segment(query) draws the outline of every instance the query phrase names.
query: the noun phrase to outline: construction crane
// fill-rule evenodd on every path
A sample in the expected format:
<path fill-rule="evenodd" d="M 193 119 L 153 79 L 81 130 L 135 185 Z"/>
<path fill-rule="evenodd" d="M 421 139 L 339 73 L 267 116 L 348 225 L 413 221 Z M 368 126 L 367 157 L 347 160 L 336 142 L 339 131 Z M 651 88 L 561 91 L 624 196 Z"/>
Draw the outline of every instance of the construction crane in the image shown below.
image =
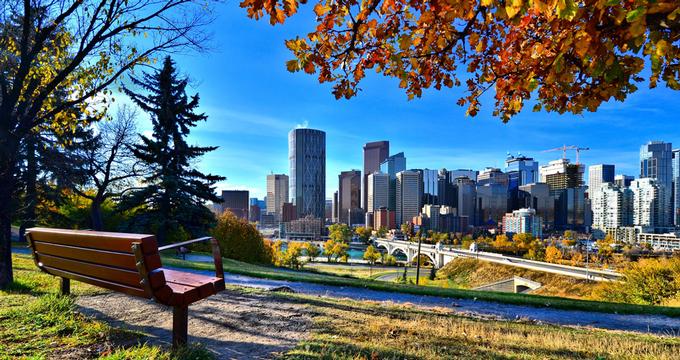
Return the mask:
<path fill-rule="evenodd" d="M 566 159 L 566 151 L 569 150 L 575 150 L 576 152 L 576 165 L 580 164 L 580 151 L 585 151 L 590 150 L 590 148 L 584 147 L 580 147 L 573 145 L 570 146 L 564 145 L 561 147 L 555 148 L 547 150 L 542 151 L 543 153 L 547 152 L 562 151 L 563 153 L 563 159 Z"/>

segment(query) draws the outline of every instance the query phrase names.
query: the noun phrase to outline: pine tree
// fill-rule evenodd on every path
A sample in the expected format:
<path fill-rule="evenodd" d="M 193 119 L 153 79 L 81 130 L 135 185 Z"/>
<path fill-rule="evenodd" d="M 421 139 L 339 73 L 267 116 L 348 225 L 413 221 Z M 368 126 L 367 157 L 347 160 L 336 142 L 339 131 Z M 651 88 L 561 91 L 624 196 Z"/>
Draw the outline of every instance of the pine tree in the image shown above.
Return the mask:
<path fill-rule="evenodd" d="M 123 200 L 125 208 L 135 208 L 137 224 L 144 226 L 145 230 L 155 232 L 160 242 L 176 240 L 176 234 L 188 233 L 193 236 L 203 235 L 207 229 L 214 221 L 214 214 L 204 205 L 204 201 L 221 202 L 214 190 L 214 184 L 225 177 L 201 173 L 191 165 L 201 156 L 218 148 L 193 146 L 187 144 L 186 139 L 190 131 L 200 121 L 205 121 L 208 116 L 194 112 L 200 103 L 198 94 L 188 97 L 186 93 L 187 79 L 178 77 L 173 60 L 167 57 L 161 70 L 151 74 L 146 73 L 140 78 L 131 78 L 132 82 L 144 90 L 146 94 L 136 92 L 124 87 L 125 93 L 143 110 L 151 115 L 153 130 L 152 138 L 141 135 L 142 142 L 133 148 L 134 155 L 151 169 L 151 174 L 145 181 L 145 187 L 132 191 Z"/>

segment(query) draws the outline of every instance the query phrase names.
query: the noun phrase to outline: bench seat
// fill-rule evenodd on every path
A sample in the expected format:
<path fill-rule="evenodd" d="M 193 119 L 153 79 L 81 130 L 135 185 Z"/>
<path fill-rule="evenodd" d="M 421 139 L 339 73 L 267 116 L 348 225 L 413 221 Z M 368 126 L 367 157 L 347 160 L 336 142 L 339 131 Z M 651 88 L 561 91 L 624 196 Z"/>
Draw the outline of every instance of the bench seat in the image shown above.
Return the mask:
<path fill-rule="evenodd" d="M 187 305 L 216 294 L 225 289 L 224 280 L 220 278 L 164 268 L 160 268 L 159 270 L 163 272 L 166 281 L 166 285 L 172 292 L 157 292 L 157 299 L 159 302 L 169 306 L 180 306 Z M 164 295 L 163 299 L 160 295 Z"/>
<path fill-rule="evenodd" d="M 61 294 L 70 294 L 70 280 L 75 280 L 126 294 L 154 300 L 161 304 L 173 307 L 173 346 L 183 346 L 187 341 L 188 305 L 216 294 L 225 289 L 222 261 L 218 242 L 213 238 L 207 237 L 159 247 L 154 235 L 42 228 L 32 228 L 27 230 L 26 235 L 36 266 L 47 273 L 61 278 Z M 162 267 L 160 251 L 186 246 L 203 241 L 211 241 L 215 267 L 215 277 Z"/>

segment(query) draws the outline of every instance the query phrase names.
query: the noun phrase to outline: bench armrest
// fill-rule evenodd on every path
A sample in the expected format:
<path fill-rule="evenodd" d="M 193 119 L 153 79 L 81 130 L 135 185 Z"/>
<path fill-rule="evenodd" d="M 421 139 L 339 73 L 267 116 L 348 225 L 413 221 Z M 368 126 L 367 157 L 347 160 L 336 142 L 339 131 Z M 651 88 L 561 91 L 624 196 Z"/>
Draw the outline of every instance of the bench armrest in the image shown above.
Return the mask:
<path fill-rule="evenodd" d="M 195 239 L 173 244 L 162 246 L 158 248 L 159 252 L 162 251 L 192 244 L 205 241 L 211 241 L 212 252 L 214 261 L 216 277 L 224 279 L 224 273 L 222 261 L 222 258 L 218 241 L 213 237 L 203 237 L 201 238 Z"/>

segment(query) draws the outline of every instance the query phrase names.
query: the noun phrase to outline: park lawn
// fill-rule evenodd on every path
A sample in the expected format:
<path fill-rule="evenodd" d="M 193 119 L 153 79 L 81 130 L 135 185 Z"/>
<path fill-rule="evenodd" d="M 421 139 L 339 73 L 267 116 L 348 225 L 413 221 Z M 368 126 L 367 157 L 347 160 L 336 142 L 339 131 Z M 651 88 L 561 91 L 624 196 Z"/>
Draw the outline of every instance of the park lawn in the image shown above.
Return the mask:
<path fill-rule="evenodd" d="M 307 282 L 328 285 L 366 288 L 374 290 L 444 297 L 473 299 L 496 302 L 541 307 L 547 307 L 570 310 L 578 310 L 609 313 L 630 314 L 648 314 L 680 317 L 680 307 L 673 307 L 627 304 L 587 300 L 572 299 L 559 297 L 482 291 L 456 288 L 444 288 L 433 286 L 418 286 L 356 278 L 348 275 L 338 276 L 305 271 L 298 271 L 270 266 L 250 264 L 230 259 L 223 259 L 224 270 L 230 273 L 268 279 Z M 161 262 L 165 265 L 201 270 L 214 270 L 213 264 L 198 262 L 184 261 L 171 256 L 164 255 Z"/>
<path fill-rule="evenodd" d="M 76 281 L 71 284 L 72 296 L 61 296 L 57 294 L 59 285 L 58 278 L 39 271 L 29 255 L 13 254 L 13 261 L 15 282 L 11 288 L 5 291 L 0 291 L 0 359 L 30 358 L 34 359 L 51 358 L 89 358 L 100 352 L 105 354 L 104 358 L 113 360 L 122 359 L 209 359 L 213 357 L 202 348 L 190 348 L 172 352 L 156 347 L 148 346 L 138 343 L 143 335 L 129 331 L 113 328 L 104 323 L 84 316 L 78 312 L 73 297 L 81 295 L 92 295 L 107 292 L 105 290 Z"/>
<path fill-rule="evenodd" d="M 389 306 L 366 302 L 332 299 L 296 294 L 276 294 L 282 296 L 293 298 L 310 305 L 316 314 L 314 331 L 310 338 L 281 357 L 287 360 L 310 359 L 457 359 L 669 359 L 677 359 L 680 352 L 680 338 L 667 337 L 600 330 L 579 329 L 514 321 L 493 321 L 453 315 L 446 309 L 421 310 L 406 306 Z"/>

